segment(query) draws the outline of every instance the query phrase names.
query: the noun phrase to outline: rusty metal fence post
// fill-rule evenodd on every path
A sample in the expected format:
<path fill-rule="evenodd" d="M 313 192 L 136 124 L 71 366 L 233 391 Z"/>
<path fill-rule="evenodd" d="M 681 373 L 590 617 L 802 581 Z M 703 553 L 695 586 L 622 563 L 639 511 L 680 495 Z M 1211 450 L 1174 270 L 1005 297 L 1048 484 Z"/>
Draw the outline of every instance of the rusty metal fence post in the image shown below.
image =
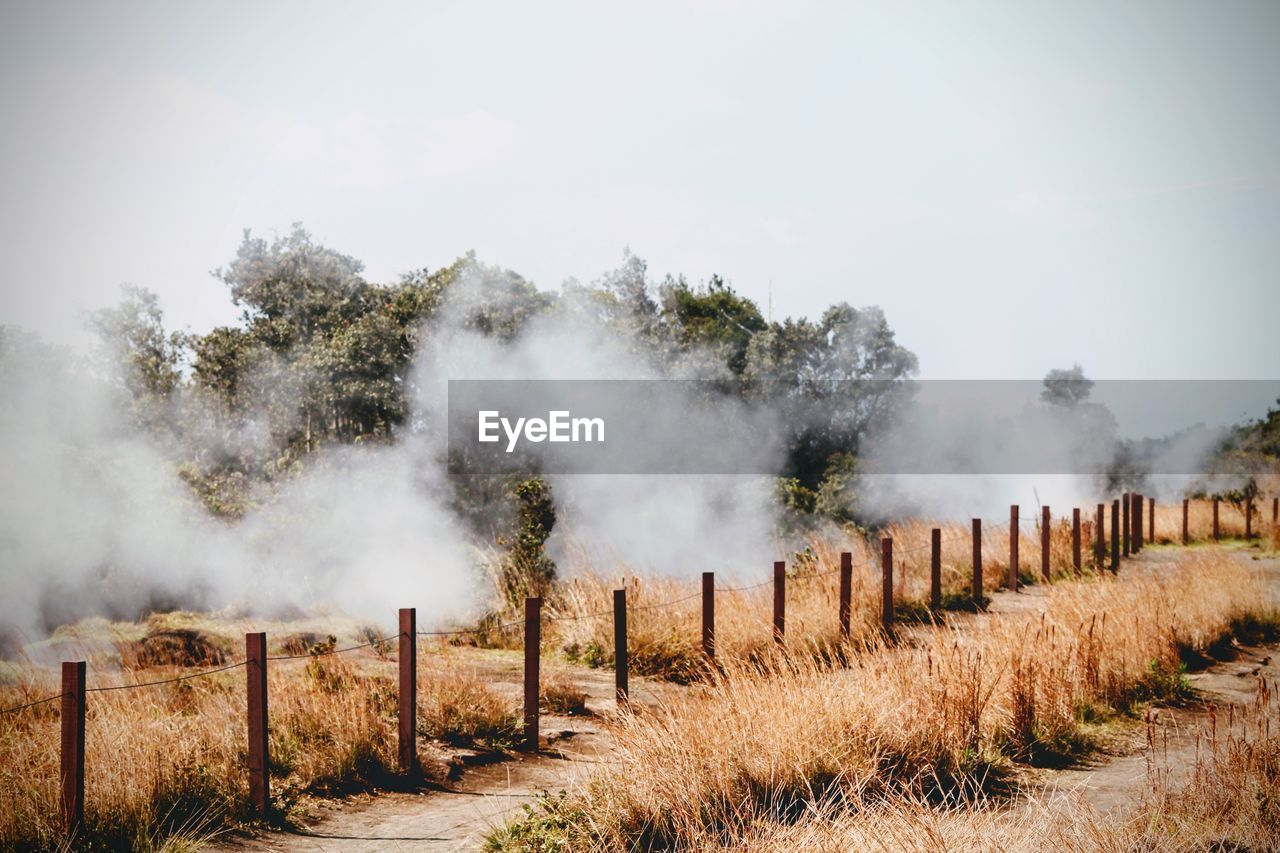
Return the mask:
<path fill-rule="evenodd" d="M 61 752 L 60 756 L 61 792 L 61 811 L 62 827 L 68 838 L 72 837 L 83 823 L 84 813 L 85 684 L 86 666 L 85 661 L 63 661 L 61 667 L 61 679 L 62 689 L 60 717 Z"/>
<path fill-rule="evenodd" d="M 1096 505 L 1096 515 L 1094 539 L 1095 569 L 1100 573 L 1105 566 L 1106 553 L 1105 504 L 1100 503 Z"/>
<path fill-rule="evenodd" d="M 715 654 L 715 589 L 714 572 L 707 571 L 702 573 L 702 628 L 701 635 L 703 652 L 708 661 L 714 660 Z"/>
<path fill-rule="evenodd" d="M 1081 530 L 1081 513 L 1079 507 L 1074 507 L 1072 514 L 1072 562 L 1074 573 L 1078 576 L 1082 571 L 1082 553 Z"/>
<path fill-rule="evenodd" d="M 941 528 L 933 528 L 931 532 L 930 595 L 930 609 L 936 611 L 941 609 Z"/>
<path fill-rule="evenodd" d="M 1012 591 L 1017 592 L 1018 588 L 1019 554 L 1019 505 L 1012 505 L 1010 512 L 1010 556 L 1007 586 Z"/>
<path fill-rule="evenodd" d="M 613 590 L 615 662 L 615 688 L 617 705 L 620 709 L 627 704 L 629 689 L 629 668 L 627 634 L 627 622 L 626 589 Z"/>
<path fill-rule="evenodd" d="M 1215 497 L 1212 501 L 1213 538 L 1215 542 L 1220 541 L 1220 530 L 1219 499 Z"/>
<path fill-rule="evenodd" d="M 840 559 L 839 594 L 839 616 L 840 636 L 843 641 L 849 641 L 851 634 L 852 598 L 852 552 L 841 552 Z"/>
<path fill-rule="evenodd" d="M 416 700 L 417 692 L 417 653 L 416 608 L 400 608 L 399 613 L 399 641 L 398 660 L 399 680 L 398 711 L 399 765 L 402 773 L 416 776 L 419 770 L 417 754 Z"/>
<path fill-rule="evenodd" d="M 1135 496 L 1135 505 L 1134 509 L 1136 521 L 1135 528 L 1136 551 L 1140 551 L 1146 545 L 1145 522 L 1145 496 L 1140 494 Z"/>
<path fill-rule="evenodd" d="M 892 538 L 887 537 L 882 539 L 882 624 L 886 632 L 891 632 L 894 619 L 893 582 L 893 542 Z"/>
<path fill-rule="evenodd" d="M 1148 534 L 1146 538 L 1146 544 L 1150 545 L 1154 545 L 1156 540 L 1155 533 L 1155 524 L 1156 504 L 1155 497 L 1148 498 Z"/>
<path fill-rule="evenodd" d="M 1120 510 L 1120 500 L 1113 498 L 1111 509 L 1111 555 L 1110 568 L 1113 573 L 1117 573 L 1120 561 L 1120 539 L 1121 535 Z"/>
<path fill-rule="evenodd" d="M 1125 491 L 1121 498 L 1121 517 L 1122 557 L 1128 557 L 1131 553 L 1131 516 L 1132 500 L 1131 493 Z"/>
<path fill-rule="evenodd" d="M 248 735 L 248 761 L 250 805 L 256 816 L 264 820 L 268 817 L 270 799 L 269 772 L 267 671 L 267 641 L 265 632 L 246 633 L 246 660 Z"/>
<path fill-rule="evenodd" d="M 982 546 L 982 522 L 980 518 L 973 518 L 972 523 L 972 565 L 971 594 L 975 607 L 981 606 L 984 594 L 983 585 Z"/>
<path fill-rule="evenodd" d="M 1043 505 L 1041 512 L 1041 576 L 1046 583 L 1050 580 L 1050 557 L 1051 535 L 1050 527 L 1051 519 L 1050 509 L 1048 505 Z"/>
<path fill-rule="evenodd" d="M 786 570 L 784 561 L 775 561 L 773 565 L 774 576 L 773 591 L 773 634 L 775 643 L 781 647 L 785 641 L 785 596 Z"/>
<path fill-rule="evenodd" d="M 542 601 L 540 597 L 526 597 L 525 604 L 524 650 L 524 747 L 527 751 L 536 752 L 539 747 L 540 654 L 541 636 L 540 614 Z"/>

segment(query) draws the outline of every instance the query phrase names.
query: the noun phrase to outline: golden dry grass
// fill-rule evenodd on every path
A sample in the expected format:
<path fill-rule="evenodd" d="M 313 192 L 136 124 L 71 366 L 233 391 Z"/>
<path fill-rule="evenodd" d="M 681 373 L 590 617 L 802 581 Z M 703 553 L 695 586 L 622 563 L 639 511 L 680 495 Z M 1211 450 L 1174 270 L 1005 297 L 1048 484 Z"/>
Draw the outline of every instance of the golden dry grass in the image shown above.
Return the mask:
<path fill-rule="evenodd" d="M 809 656 L 725 663 L 723 674 L 710 684 L 663 701 L 655 711 L 622 715 L 615 724 L 616 758 L 571 799 L 556 806 L 553 820 L 572 849 L 697 848 L 739 837 L 765 815 L 787 823 L 820 803 L 860 804 L 894 796 L 955 803 L 994 786 L 1008 761 L 1048 761 L 1087 747 L 1087 716 L 1178 693 L 1180 655 L 1187 649 L 1205 649 L 1230 631 L 1234 621 L 1263 609 L 1263 587 L 1244 565 L 1216 552 L 1184 556 L 1176 566 L 1155 567 L 1048 587 L 1042 611 L 1026 610 L 977 617 L 947 626 L 917 628 L 903 647 L 855 652 L 846 668 L 831 667 Z"/>
<path fill-rule="evenodd" d="M 1140 800 L 1116 813 L 1100 814 L 1072 793 L 1027 800 L 1014 809 L 989 800 L 941 807 L 912 796 L 895 797 L 852 811 L 828 802 L 794 821 L 780 821 L 764 813 L 738 836 L 705 840 L 697 848 L 761 853 L 778 850 L 969 851 L 1097 851 L 1280 850 L 1280 712 L 1275 693 L 1264 684 L 1253 707 L 1238 712 L 1214 708 L 1198 736 L 1195 762 L 1188 773 L 1171 774 L 1158 753 L 1148 770 L 1147 787 Z"/>
<path fill-rule="evenodd" d="M 83 843 L 108 848 L 151 848 L 185 827 L 189 836 L 246 817 L 245 672 L 238 669 L 160 686 L 88 694 L 86 705 L 86 811 Z M 270 743 L 274 805 L 287 812 L 308 796 L 396 784 L 396 664 L 379 648 L 338 655 L 269 663 Z M 60 834 L 57 818 L 59 734 L 57 701 L 0 718 L 0 847 L 57 848 Z M 425 643 L 419 655 L 419 734 L 453 743 L 511 742 L 519 729 L 514 699 L 495 693 L 483 672 L 456 652 L 430 653 L 437 646 Z M 9 683 L 0 688 L 0 704 L 6 707 L 60 690 L 46 668 L 30 665 L 8 674 Z M 90 688 L 153 681 L 198 670 L 155 666 L 132 674 L 110 669 L 99 655 L 87 678 Z M 299 633 L 278 628 L 271 654 L 290 653 L 282 639 Z"/>
<path fill-rule="evenodd" d="M 615 570 L 606 575 L 583 563 L 565 567 L 570 578 L 548 604 L 548 637 L 571 658 L 592 665 L 613 665 L 612 589 L 627 590 L 629 651 L 631 671 L 687 682 L 706 674 L 701 653 L 701 595 L 699 581 Z M 839 641 L 839 564 L 842 551 L 853 555 L 852 638 L 855 645 L 877 642 L 882 598 L 881 540 L 852 532 L 812 536 L 799 553 L 789 554 L 786 584 L 786 639 L 793 649 L 808 648 L 825 657 Z M 931 530 L 941 529 L 941 577 L 945 608 L 965 607 L 971 599 L 973 547 L 971 525 L 923 520 L 891 524 L 882 533 L 894 540 L 894 590 L 900 618 L 925 619 L 930 585 Z M 716 576 L 716 655 L 728 659 L 756 659 L 772 653 L 772 564 L 764 559 L 758 569 L 735 576 Z M 983 591 L 988 594 L 1007 585 L 1010 556 L 1010 530 L 1008 522 L 983 524 Z M 1074 576 L 1071 519 L 1057 518 L 1050 524 L 1050 571 L 1054 580 Z M 1020 525 L 1019 570 L 1024 583 L 1041 578 L 1041 540 L 1039 522 L 1023 519 Z M 1082 524 L 1082 571 L 1093 572 L 1093 523 Z"/>

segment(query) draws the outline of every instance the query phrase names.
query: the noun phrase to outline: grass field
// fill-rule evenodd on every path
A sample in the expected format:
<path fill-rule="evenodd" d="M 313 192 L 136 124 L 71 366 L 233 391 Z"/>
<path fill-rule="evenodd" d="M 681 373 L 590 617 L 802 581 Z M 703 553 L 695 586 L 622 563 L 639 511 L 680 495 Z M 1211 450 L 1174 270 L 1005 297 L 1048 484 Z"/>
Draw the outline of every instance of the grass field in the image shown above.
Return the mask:
<path fill-rule="evenodd" d="M 1045 592 L 1043 609 L 994 614 L 951 625 L 915 628 L 909 644 L 858 649 L 838 667 L 804 655 L 729 664 L 715 681 L 667 702 L 657 711 L 618 717 L 617 762 L 567 799 L 552 801 L 524 822 L 494 836 L 493 847 L 514 849 L 562 842 L 570 849 L 700 849 L 735 845 L 771 821 L 788 833 L 796 821 L 811 813 L 860 813 L 868 804 L 905 803 L 953 808 L 1003 795 L 1011 765 L 1063 762 L 1088 751 L 1095 728 L 1146 703 L 1184 699 L 1183 665 L 1236 634 L 1260 634 L 1274 639 L 1276 618 L 1257 579 L 1239 561 L 1209 553 L 1185 556 L 1164 572 L 1141 571 L 1056 584 Z"/>
<path fill-rule="evenodd" d="M 1037 585 L 1036 609 L 992 613 L 926 612 L 931 527 L 943 528 L 943 584 L 949 606 L 963 603 L 970 584 L 970 526 L 923 521 L 894 526 L 896 597 L 910 623 L 892 639 L 880 632 L 878 542 L 853 534 L 813 539 L 788 558 L 787 654 L 779 655 L 771 639 L 770 563 L 717 580 L 717 670 L 701 660 L 697 581 L 576 565 L 548 597 L 544 630 L 544 702 L 548 709 L 573 710 L 582 699 L 573 682 L 575 667 L 612 665 L 611 590 L 624 578 L 629 598 L 629 646 L 633 671 L 690 684 L 654 709 L 619 715 L 609 721 L 620 764 L 493 839 L 498 848 L 567 843 L 571 849 L 661 846 L 769 848 L 792 839 L 857 839 L 869 832 L 911 832 L 925 821 L 942 833 L 976 832 L 992 819 L 985 805 L 1005 795 L 1015 767 L 1067 761 L 1092 749 L 1095 736 L 1145 703 L 1179 701 L 1185 690 L 1180 667 L 1236 635 L 1266 639 L 1276 619 L 1246 564 L 1212 548 L 1167 549 L 1174 566 L 1094 573 L 1087 530 L 1083 576 L 1072 571 L 1070 524 L 1057 519 L 1051 530 L 1052 585 Z M 91 688 L 168 680 L 240 661 L 245 630 L 267 630 L 273 655 L 296 656 L 270 665 L 272 783 L 279 820 L 288 820 L 316 798 L 405 786 L 396 766 L 396 671 L 394 643 L 377 643 L 380 631 L 328 612 L 281 623 L 179 611 L 135 623 L 81 622 L 29 647 L 29 659 L 0 663 L 0 705 L 7 708 L 59 692 L 52 659 L 88 659 Z M 88 704 L 85 825 L 77 846 L 179 849 L 220 828 L 246 823 L 244 670 L 135 689 L 90 693 Z M 448 642 L 423 638 L 419 656 L 419 738 L 427 779 L 447 774 L 447 747 L 508 751 L 519 739 L 519 631 L 484 631 Z M 0 847 L 58 849 L 58 704 L 50 701 L 0 718 Z M 992 522 L 984 531 L 984 588 L 990 595 L 1008 575 L 1009 530 Z M 854 558 L 853 643 L 839 645 L 836 571 L 841 550 Z M 1039 577 L 1040 539 L 1034 524 L 1023 523 L 1020 568 L 1026 582 Z M 1157 513 L 1157 539 L 1174 512 L 1180 536 L 1180 507 Z M 1034 826 L 1062 829 L 1061 818 L 1045 814 Z M 1213 772 L 1230 773 L 1238 747 Z M 1278 535 L 1266 523 L 1259 528 L 1273 549 Z M 1246 761 L 1243 773 L 1264 772 Z"/>

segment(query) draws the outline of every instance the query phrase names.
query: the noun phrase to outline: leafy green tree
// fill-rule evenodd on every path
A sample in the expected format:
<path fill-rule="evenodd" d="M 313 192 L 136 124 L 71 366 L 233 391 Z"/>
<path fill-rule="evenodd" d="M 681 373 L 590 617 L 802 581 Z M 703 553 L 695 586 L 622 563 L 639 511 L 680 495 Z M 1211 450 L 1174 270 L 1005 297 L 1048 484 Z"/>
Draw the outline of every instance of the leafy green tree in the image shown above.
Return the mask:
<path fill-rule="evenodd" d="M 798 478 L 806 487 L 817 489 L 829 459 L 835 453 L 857 453 L 860 439 L 876 426 L 887 422 L 914 390 L 908 380 L 917 370 L 917 357 L 898 343 L 881 310 L 875 306 L 858 310 L 842 302 L 829 308 L 818 322 L 788 319 L 752 336 L 748 344 L 743 378 L 747 396 L 781 408 L 787 423 L 794 424 L 786 475 Z"/>
<path fill-rule="evenodd" d="M 129 394 L 136 414 L 146 423 L 158 422 L 164 415 L 158 408 L 180 387 L 189 339 L 181 332 L 165 332 L 162 312 L 155 294 L 143 288 L 127 285 L 121 287 L 121 299 L 117 306 L 96 311 L 89 315 L 89 325 L 98 338 L 96 352 L 108 378 Z"/>
<path fill-rule="evenodd" d="M 363 269 L 361 262 L 315 243 L 300 223 L 295 223 L 289 234 L 269 242 L 246 230 L 235 259 L 224 269 L 216 270 L 214 274 L 229 287 L 233 303 L 244 308 L 244 318 L 247 324 L 273 327 L 269 340 L 277 348 L 302 342 L 364 312 L 369 294 L 369 286 L 360 275 Z"/>
<path fill-rule="evenodd" d="M 1052 405 L 1073 408 L 1087 401 L 1095 383 L 1085 377 L 1082 367 L 1078 364 L 1069 369 L 1054 369 L 1049 371 L 1043 379 L 1043 388 L 1040 395 L 1042 400 Z"/>
<path fill-rule="evenodd" d="M 735 376 L 741 376 L 746 366 L 748 346 L 753 336 L 765 330 L 768 326 L 754 302 L 737 294 L 720 276 L 715 275 L 705 287 L 693 288 L 682 279 L 668 282 L 662 289 L 663 313 L 675 333 L 677 344 L 686 347 L 698 346 L 714 352 Z"/>
<path fill-rule="evenodd" d="M 517 529 L 502 568 L 503 589 L 509 604 L 515 608 L 526 596 L 543 596 L 550 588 L 556 573 L 556 564 L 545 554 L 545 544 L 556 523 L 556 511 L 550 488 L 541 478 L 531 478 L 518 483 L 512 493 L 517 503 Z"/>

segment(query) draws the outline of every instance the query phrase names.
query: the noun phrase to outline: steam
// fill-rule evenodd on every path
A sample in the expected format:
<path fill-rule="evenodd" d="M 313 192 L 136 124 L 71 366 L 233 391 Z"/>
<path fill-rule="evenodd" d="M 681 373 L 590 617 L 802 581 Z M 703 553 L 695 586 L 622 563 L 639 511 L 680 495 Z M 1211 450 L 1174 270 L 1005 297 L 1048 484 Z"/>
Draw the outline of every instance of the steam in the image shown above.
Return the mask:
<path fill-rule="evenodd" d="M 10 638 L 38 638 L 60 624 L 89 615 L 131 619 L 156 607 L 229 608 L 269 616 L 329 604 L 384 625 L 399 606 L 417 606 L 427 621 L 460 611 L 475 601 L 474 555 L 438 496 L 445 493 L 438 472 L 423 464 L 417 443 L 333 452 L 283 487 L 275 501 L 235 523 L 210 517 L 175 473 L 173 463 L 153 441 L 135 431 L 123 400 L 75 360 L 27 341 L 0 359 L 0 395 L 5 401 L 0 427 L 6 473 L 0 495 L 0 626 Z"/>
<path fill-rule="evenodd" d="M 548 547 L 551 557 L 562 563 L 572 555 L 585 558 L 600 568 L 621 564 L 633 569 L 678 574 L 726 568 L 748 571 L 768 564 L 778 547 L 774 539 L 778 521 L 769 480 L 756 476 L 657 476 L 590 474 L 573 468 L 571 454 L 567 473 L 546 476 L 557 502 L 558 520 Z M 477 279 L 460 280 L 434 329 L 443 330 L 425 340 L 418 362 L 418 385 L 426 391 L 420 404 L 438 443 L 445 434 L 446 387 L 448 379 L 602 380 L 635 379 L 724 379 L 727 372 L 717 359 L 695 350 L 674 364 L 656 364 L 638 344 L 639 329 L 609 326 L 578 310 L 570 299 L 528 322 L 517 339 L 507 346 L 472 330 L 469 313 L 486 302 Z M 692 403 L 654 431 L 644 452 L 657 456 L 678 445 L 695 428 Z M 757 418 L 762 430 L 779 429 L 773 412 L 750 409 L 728 397 L 716 405 L 720 418 Z M 779 455 L 773 467 L 783 464 Z"/>
<path fill-rule="evenodd" d="M 154 608 L 178 606 L 271 615 L 333 605 L 356 617 L 387 625 L 398 607 L 416 606 L 425 625 L 471 614 L 485 599 L 478 539 L 453 508 L 455 482 L 445 475 L 449 379 L 731 379 L 719 357 L 694 349 L 676 353 L 647 344 L 641 320 L 629 328 L 601 318 L 568 292 L 553 306 L 518 324 L 518 335 L 495 334 L 483 316 L 507 310 L 501 293 L 486 292 L 482 275 L 463 274 L 418 338 L 409 419 L 393 443 L 324 449 L 237 522 L 211 517 L 176 473 L 172 449 L 136 429 L 128 397 L 73 357 L 0 329 L 0 436 L 5 476 L 0 495 L 0 636 L 37 638 L 60 624 L 92 614 L 132 619 Z M 856 513 L 869 521 L 921 514 L 938 518 L 1003 517 L 1010 504 L 1088 507 L 1110 496 L 1117 452 L 1127 448 L 1107 407 L 1093 403 L 1054 406 L 1036 400 L 1039 383 L 998 393 L 956 394 L 954 384 L 923 383 L 914 401 L 861 449 Z M 570 467 L 549 477 L 559 517 L 547 549 L 560 563 L 586 561 L 601 570 L 657 571 L 683 575 L 716 568 L 753 575 L 781 554 L 780 523 L 771 479 L 758 476 L 630 476 L 591 474 Z M 270 403 L 229 428 L 198 400 L 186 399 L 184 454 L 260 453 L 299 410 L 280 391 L 279 380 L 295 375 L 272 356 L 246 380 L 275 386 Z M 1162 499 L 1186 487 L 1191 477 L 1177 473 L 1152 480 L 1143 470 L 1198 472 L 1222 434 L 1200 428 L 1143 449 L 1132 474 Z M 786 413 L 727 395 L 712 414 L 727 421 L 750 419 L 760 434 L 782 433 Z M 695 428 L 692 404 L 655 429 L 648 452 L 662 454 Z M 783 469 L 780 449 L 746 448 L 741 470 Z"/>
<path fill-rule="evenodd" d="M 127 397 L 87 369 L 84 363 L 8 331 L 0 358 L 0 438 L 6 471 L 0 502 L 0 634 L 32 640 L 61 624 L 91 615 L 125 619 L 168 607 L 217 609 L 271 616 L 332 604 L 355 617 L 386 625 L 397 607 L 416 606 L 423 625 L 468 614 L 484 601 L 480 551 L 450 506 L 451 486 L 444 473 L 447 383 L 450 378 L 604 379 L 708 378 L 723 368 L 695 352 L 674 365 L 651 363 L 633 338 L 577 312 L 571 300 L 525 324 L 515 341 L 502 341 L 475 331 L 474 312 L 492 303 L 477 280 L 464 277 L 421 337 L 414 373 L 411 425 L 390 445 L 329 449 L 308 458 L 303 470 L 238 522 L 211 517 L 176 473 L 170 450 L 134 426 Z M 729 565 L 754 569 L 772 557 L 775 522 L 768 481 L 758 477 L 622 477 L 571 473 L 549 477 L 561 519 L 547 548 L 555 559 L 584 554 L 601 564 L 683 573 Z M 259 452 L 291 417 L 288 401 L 281 410 L 260 409 L 233 430 L 223 430 L 212 409 L 182 420 L 193 425 L 183 441 L 208 454 Z M 267 383 L 289 374 L 268 358 L 247 381 Z M 652 441 L 656 453 L 678 441 L 685 426 L 678 419 Z"/>

